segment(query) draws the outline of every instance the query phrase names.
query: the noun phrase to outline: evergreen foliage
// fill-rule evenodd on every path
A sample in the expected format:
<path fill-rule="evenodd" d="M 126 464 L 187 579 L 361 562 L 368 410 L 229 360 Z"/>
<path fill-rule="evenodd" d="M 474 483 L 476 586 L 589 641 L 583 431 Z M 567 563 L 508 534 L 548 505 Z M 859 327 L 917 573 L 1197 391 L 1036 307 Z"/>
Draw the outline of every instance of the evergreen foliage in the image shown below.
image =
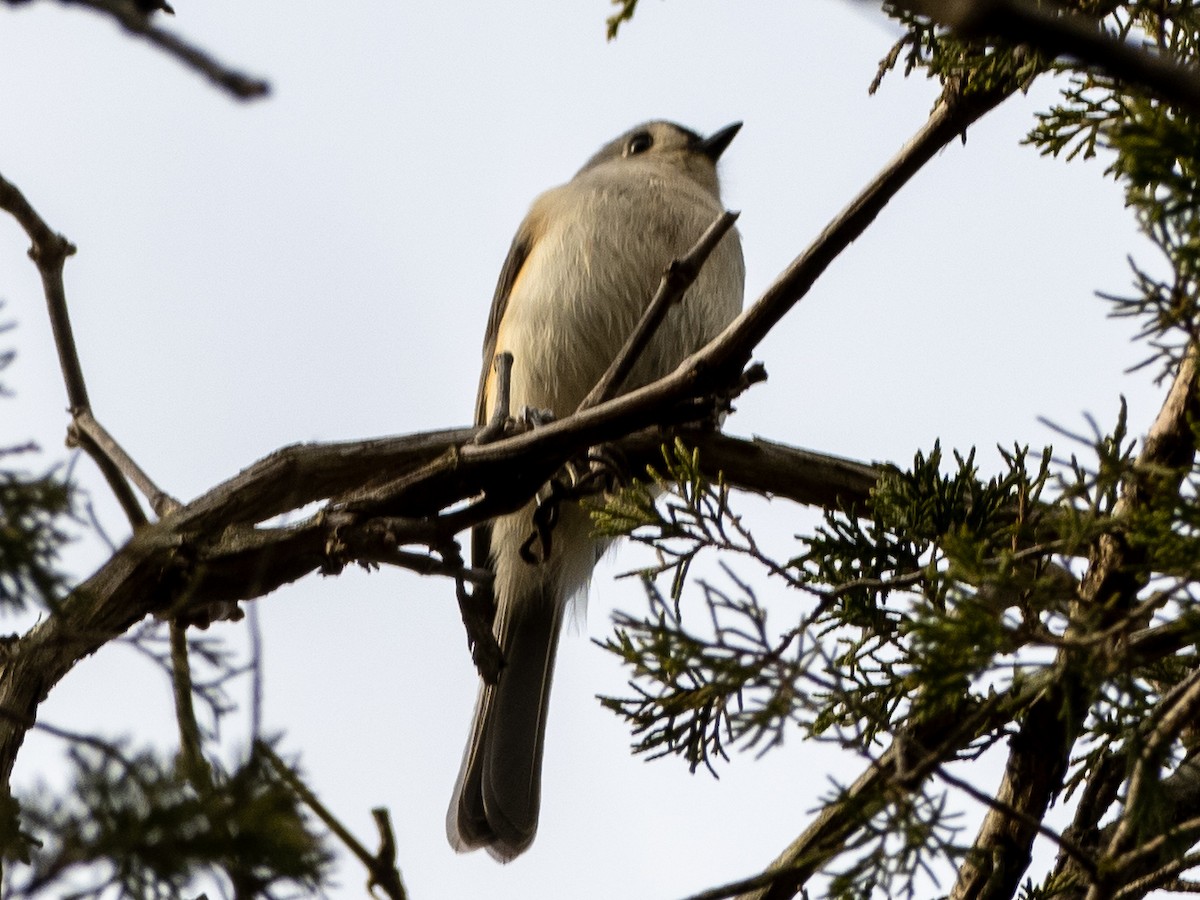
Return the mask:
<path fill-rule="evenodd" d="M 803 845 L 777 867 L 824 868 L 829 897 L 916 896 L 950 877 L 967 896 L 1083 897 L 1138 896 L 1180 880 L 1200 859 L 1184 855 L 1200 838 L 1193 763 L 1200 621 L 1195 612 L 1200 560 L 1197 538 L 1196 379 L 1200 269 L 1200 138 L 1195 115 L 1096 69 L 1047 58 L 1026 47 L 959 39 L 926 18 L 895 8 L 905 32 L 879 70 L 921 71 L 960 92 L 1024 89 L 1035 77 L 1058 76 L 1060 101 L 1038 117 L 1026 141 L 1039 151 L 1069 161 L 1099 158 L 1122 185 L 1135 220 L 1163 255 L 1151 264 L 1133 263 L 1133 292 L 1101 295 L 1114 315 L 1137 318 L 1147 358 L 1167 385 L 1175 381 L 1183 411 L 1140 442 L 1127 433 L 1123 400 L 1108 425 L 1083 436 L 1061 432 L 1071 454 L 1016 445 L 1004 451 L 999 473 L 982 476 L 973 451 L 918 451 L 910 468 L 886 468 L 867 502 L 834 510 L 782 560 L 762 554 L 722 480 L 705 480 L 694 454 L 679 443 L 645 479 L 615 493 L 594 514 L 601 532 L 628 533 L 654 549 L 660 564 L 643 572 L 650 612 L 618 615 L 604 646 L 630 667 L 630 693 L 603 701 L 631 724 L 636 751 L 716 771 L 731 747 L 765 752 L 791 736 L 834 741 L 870 762 L 858 784 L 833 786 L 816 821 L 839 820 L 842 845 Z M 1114 35 L 1195 67 L 1199 60 L 1200 14 L 1193 3 L 1082 3 L 1070 4 Z M 1008 794 L 992 796 L 972 785 L 962 766 L 990 750 L 1007 755 Z M 1021 881 L 1034 837 L 1050 837 L 1060 852 L 1051 873 Z M 993 814 L 972 840 L 955 817 L 966 798 L 985 803 Z M 720 554 L 728 584 L 688 580 L 693 562 L 706 553 Z M 744 567 L 760 568 L 774 596 L 782 586 L 798 592 L 793 603 L 759 601 Z M 1055 798 L 1072 804 L 1076 818 L 1063 834 L 1041 824 Z M 1022 779 L 1045 782 L 1022 795 Z"/>

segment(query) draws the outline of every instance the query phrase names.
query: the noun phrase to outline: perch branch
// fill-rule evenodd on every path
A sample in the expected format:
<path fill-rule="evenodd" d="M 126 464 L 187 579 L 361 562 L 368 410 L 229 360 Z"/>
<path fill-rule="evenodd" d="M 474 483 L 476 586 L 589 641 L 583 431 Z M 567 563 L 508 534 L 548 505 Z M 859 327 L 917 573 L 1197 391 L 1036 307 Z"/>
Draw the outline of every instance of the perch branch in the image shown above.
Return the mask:
<path fill-rule="evenodd" d="M 90 408 L 85 407 L 75 412 L 69 431 L 69 440 L 91 448 L 89 455 L 96 459 L 103 457 L 144 495 L 157 515 L 161 516 L 180 508 L 181 503 L 161 490 L 100 423 L 95 418 Z"/>

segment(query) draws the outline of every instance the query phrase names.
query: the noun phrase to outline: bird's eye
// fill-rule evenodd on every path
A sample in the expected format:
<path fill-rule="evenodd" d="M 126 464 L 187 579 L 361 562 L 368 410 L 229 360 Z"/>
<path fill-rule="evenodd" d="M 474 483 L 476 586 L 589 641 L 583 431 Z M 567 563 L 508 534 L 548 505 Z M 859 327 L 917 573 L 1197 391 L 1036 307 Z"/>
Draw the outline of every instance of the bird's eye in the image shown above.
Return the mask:
<path fill-rule="evenodd" d="M 653 144 L 653 137 L 647 132 L 639 132 L 630 138 L 626 148 L 625 156 L 632 156 L 640 154 L 651 148 Z"/>

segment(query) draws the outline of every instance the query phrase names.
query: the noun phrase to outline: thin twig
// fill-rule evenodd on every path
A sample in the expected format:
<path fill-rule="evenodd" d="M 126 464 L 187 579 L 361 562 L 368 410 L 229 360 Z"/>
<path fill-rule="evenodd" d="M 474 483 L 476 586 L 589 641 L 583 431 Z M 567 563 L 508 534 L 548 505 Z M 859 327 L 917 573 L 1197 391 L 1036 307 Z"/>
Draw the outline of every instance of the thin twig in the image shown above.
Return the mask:
<path fill-rule="evenodd" d="M 192 697 L 193 691 L 186 626 L 171 621 L 169 626 L 173 693 L 177 724 L 180 740 L 180 758 L 188 781 L 201 793 L 212 788 L 212 771 L 203 753 L 203 739 L 196 715 Z"/>
<path fill-rule="evenodd" d="M 633 331 L 603 376 L 579 405 L 576 411 L 582 411 L 609 400 L 617 394 L 672 306 L 681 301 L 685 293 L 699 275 L 702 267 L 719 242 L 733 226 L 740 214 L 726 210 L 709 225 L 694 245 L 683 257 L 671 261 L 665 269 L 656 292 Z"/>
<path fill-rule="evenodd" d="M 90 408 L 85 407 L 79 410 L 73 418 L 70 437 L 82 444 L 80 436 L 85 435 L 149 501 L 153 510 L 160 517 L 181 508 L 182 503 L 161 490 L 100 423 L 95 418 Z"/>
<path fill-rule="evenodd" d="M 386 831 L 380 828 L 381 848 L 380 854 L 371 854 L 316 796 L 288 765 L 265 743 L 259 742 L 256 746 L 257 751 L 263 754 L 275 773 L 351 852 L 368 869 L 370 886 L 378 886 L 393 900 L 406 900 L 406 894 L 394 859 L 394 839 L 390 839 L 390 824 Z M 380 816 L 374 811 L 376 826 L 380 827 Z"/>
<path fill-rule="evenodd" d="M 134 529 L 146 525 L 147 518 L 129 485 L 127 477 L 134 481 L 160 513 L 178 507 L 178 503 L 160 491 L 94 418 L 70 321 L 63 278 L 64 261 L 77 250 L 66 238 L 51 229 L 16 186 L 0 176 L 0 208 L 10 213 L 25 230 L 32 244 L 29 254 L 40 274 L 73 422 L 69 434 L 95 461 Z"/>
<path fill-rule="evenodd" d="M 249 100 L 265 96 L 269 91 L 269 86 L 265 81 L 234 70 L 217 61 L 211 54 L 189 43 L 173 33 L 156 26 L 150 17 L 138 10 L 134 4 L 125 0 L 59 0 L 64 4 L 84 7 L 112 18 L 126 31 L 149 42 L 239 100 Z M 19 5 L 13 0 L 6 0 L 11 5 Z"/>
<path fill-rule="evenodd" d="M 263 645 L 258 603 L 247 604 L 247 624 L 250 647 L 251 695 L 251 726 L 250 731 L 251 743 L 261 743 L 264 687 L 263 660 Z"/>
<path fill-rule="evenodd" d="M 68 315 L 62 276 L 65 259 L 76 252 L 76 248 L 63 236 L 50 228 L 15 185 L 0 176 L 0 208 L 12 215 L 26 232 L 32 244 L 28 254 L 37 266 L 47 300 L 50 319 L 71 411 L 88 408 L 90 404 Z"/>
<path fill-rule="evenodd" d="M 390 897 L 404 898 L 406 894 L 396 866 L 396 844 L 388 810 L 382 806 L 371 810 L 379 834 L 380 848 L 374 859 L 375 865 L 372 869 L 368 884 L 368 891 L 372 893 L 375 886 L 382 887 Z M 378 880 L 381 874 L 384 881 Z"/>
<path fill-rule="evenodd" d="M 69 743 L 79 744 L 93 748 L 109 759 L 117 762 L 127 771 L 133 771 L 137 766 L 129 760 L 118 744 L 91 734 L 70 730 L 41 721 L 31 722 L 25 717 L 6 709 L 0 708 L 0 717 L 16 721 L 28 723 L 30 727 Z"/>
<path fill-rule="evenodd" d="M 712 888 L 688 896 L 683 900 L 724 900 L 737 897 L 747 892 L 769 887 L 782 878 L 786 877 L 790 874 L 788 870 L 772 870 Z"/>
<path fill-rule="evenodd" d="M 1200 853 L 1192 853 L 1174 858 L 1157 870 L 1135 880 L 1124 886 L 1113 894 L 1113 900 L 1130 900 L 1128 898 L 1143 897 L 1152 889 L 1160 887 L 1180 873 L 1200 864 Z"/>
<path fill-rule="evenodd" d="M 1151 859 L 1156 855 L 1161 855 L 1173 845 L 1177 850 L 1181 845 L 1194 843 L 1200 832 L 1200 817 L 1194 817 L 1172 825 L 1166 830 L 1138 844 L 1135 848 L 1116 860 L 1112 867 L 1113 872 L 1128 870 Z"/>
<path fill-rule="evenodd" d="M 487 443 L 497 439 L 504 434 L 511 415 L 511 379 L 514 357 L 509 350 L 496 354 L 493 364 L 496 388 L 492 414 L 489 420 L 471 442 L 478 444 Z"/>
<path fill-rule="evenodd" d="M 933 770 L 940 779 L 965 793 L 980 803 L 985 805 L 1001 814 L 1009 816 L 1034 829 L 1055 844 L 1078 864 L 1090 876 L 1094 877 L 1097 870 L 1096 862 L 1081 848 L 1065 837 L 1047 826 L 1039 819 L 976 788 L 968 782 L 948 773 L 943 765 L 937 765 Z"/>
<path fill-rule="evenodd" d="M 967 128 L 1013 92 L 1005 88 L 979 89 L 964 95 L 948 87 L 924 124 L 857 196 L 835 216 L 808 248 L 781 273 L 765 292 L 717 337 L 682 366 L 685 371 L 689 365 L 712 366 L 718 370 L 718 377 L 730 379 L 729 370 L 741 371 L 754 349 L 780 320 L 805 296 L 819 277 L 866 229 L 897 193 L 945 146 L 964 133 Z"/>

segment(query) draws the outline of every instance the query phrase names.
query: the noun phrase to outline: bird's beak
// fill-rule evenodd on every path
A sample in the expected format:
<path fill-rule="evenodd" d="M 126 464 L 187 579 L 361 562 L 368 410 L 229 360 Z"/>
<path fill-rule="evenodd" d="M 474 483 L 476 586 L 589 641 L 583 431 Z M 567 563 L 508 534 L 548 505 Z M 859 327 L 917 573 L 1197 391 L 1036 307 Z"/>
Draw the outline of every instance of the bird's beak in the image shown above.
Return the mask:
<path fill-rule="evenodd" d="M 731 142 L 741 128 L 743 123 L 739 121 L 731 124 L 698 142 L 696 149 L 708 157 L 712 162 L 716 162 Z"/>

